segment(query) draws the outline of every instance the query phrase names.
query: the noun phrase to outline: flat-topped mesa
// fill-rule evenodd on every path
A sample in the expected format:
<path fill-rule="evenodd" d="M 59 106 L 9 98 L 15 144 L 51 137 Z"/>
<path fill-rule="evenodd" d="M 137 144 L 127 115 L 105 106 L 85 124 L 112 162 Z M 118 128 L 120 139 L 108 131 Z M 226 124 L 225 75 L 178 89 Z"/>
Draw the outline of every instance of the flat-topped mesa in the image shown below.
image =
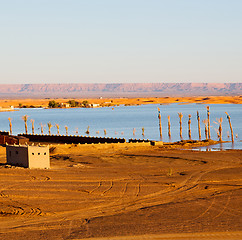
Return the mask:
<path fill-rule="evenodd" d="M 198 95 L 196 96 L 213 95 L 242 95 L 242 83 L 128 83 L 106 84 L 83 84 L 78 84 L 0 84 L 0 97 L 39 97 L 43 96 L 54 97 L 80 97 L 97 96 L 99 97 L 116 96 L 120 95 L 125 96 L 139 95 L 166 96 L 191 96 Z"/>

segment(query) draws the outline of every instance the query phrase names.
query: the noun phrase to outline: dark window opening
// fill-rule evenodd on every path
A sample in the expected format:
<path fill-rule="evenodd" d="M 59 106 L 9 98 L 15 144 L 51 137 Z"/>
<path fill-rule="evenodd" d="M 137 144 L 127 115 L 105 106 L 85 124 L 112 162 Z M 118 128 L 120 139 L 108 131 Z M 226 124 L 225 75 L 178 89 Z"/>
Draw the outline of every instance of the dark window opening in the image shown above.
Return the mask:
<path fill-rule="evenodd" d="M 16 151 L 16 154 L 18 154 L 18 151 Z"/>
<path fill-rule="evenodd" d="M 34 153 L 31 154 L 34 155 Z"/>
<path fill-rule="evenodd" d="M 40 153 L 37 154 L 40 155 Z"/>
<path fill-rule="evenodd" d="M 43 154 L 46 155 L 46 152 Z"/>

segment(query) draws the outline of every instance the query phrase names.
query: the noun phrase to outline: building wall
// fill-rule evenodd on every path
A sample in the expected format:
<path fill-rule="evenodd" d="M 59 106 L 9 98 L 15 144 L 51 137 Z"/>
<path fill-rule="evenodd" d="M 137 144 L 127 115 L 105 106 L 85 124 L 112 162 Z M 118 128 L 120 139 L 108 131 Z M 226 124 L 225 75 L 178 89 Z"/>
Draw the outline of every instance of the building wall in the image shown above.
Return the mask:
<path fill-rule="evenodd" d="M 50 168 L 49 151 L 49 147 L 47 146 L 14 146 L 8 145 L 6 146 L 7 164 L 18 166 L 21 166 L 27 168 L 31 168 L 29 169 L 35 168 L 46 169 Z"/>
<path fill-rule="evenodd" d="M 33 146 L 28 146 L 28 152 L 29 168 L 37 168 L 44 169 L 44 168 L 48 169 L 50 168 L 49 151 L 49 147 L 47 146 L 43 147 Z"/>
<path fill-rule="evenodd" d="M 6 146 L 7 164 L 18 166 L 26 167 L 27 168 L 29 167 L 28 158 L 28 151 L 27 147 L 10 146 Z"/>

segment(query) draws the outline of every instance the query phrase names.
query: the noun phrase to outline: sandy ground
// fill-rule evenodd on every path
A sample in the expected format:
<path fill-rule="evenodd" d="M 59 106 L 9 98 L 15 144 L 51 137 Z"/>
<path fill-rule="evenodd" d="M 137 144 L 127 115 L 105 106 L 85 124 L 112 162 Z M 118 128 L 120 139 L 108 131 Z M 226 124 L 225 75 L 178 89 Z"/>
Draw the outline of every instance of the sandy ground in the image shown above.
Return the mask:
<path fill-rule="evenodd" d="M 130 144 L 100 144 L 96 145 L 51 145 L 51 170 L 34 170 L 5 166 L 5 147 L 0 147 L 0 239 L 55 239 L 136 239 L 241 239 L 242 235 L 241 217 L 242 209 L 241 201 L 242 189 L 242 176 L 241 171 L 242 151 L 234 150 L 215 152 L 200 152 L 188 150 L 169 149 L 165 147 L 151 146 L 134 146 Z"/>
<path fill-rule="evenodd" d="M 238 104 L 242 104 L 242 96 L 209 96 L 207 97 L 164 97 L 160 98 L 156 97 L 144 98 L 115 98 L 95 99 L 75 99 L 76 101 L 81 102 L 85 100 L 88 100 L 89 103 L 101 104 L 104 106 L 113 106 L 122 104 L 129 105 L 152 104 L 162 104 L 179 103 L 183 104 L 188 103 L 213 104 L 225 104 L 229 103 Z M 36 106 L 47 107 L 50 100 L 54 100 L 59 103 L 66 103 L 71 99 L 14 99 L 16 100 L 10 99 L 0 99 L 0 107 L 7 107 L 11 106 L 18 107 L 20 104 L 29 106 L 31 105 Z"/>

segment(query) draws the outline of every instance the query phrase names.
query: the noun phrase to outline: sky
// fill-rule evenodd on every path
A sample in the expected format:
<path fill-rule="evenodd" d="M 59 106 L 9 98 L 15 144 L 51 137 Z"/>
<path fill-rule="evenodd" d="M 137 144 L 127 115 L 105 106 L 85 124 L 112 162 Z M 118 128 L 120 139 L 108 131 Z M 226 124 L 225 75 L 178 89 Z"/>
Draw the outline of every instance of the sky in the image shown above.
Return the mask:
<path fill-rule="evenodd" d="M 223 83 L 242 82 L 242 0 L 20 0 L 0 0 L 0 84 L 33 83 L 118 83 L 195 82 L 218 82 Z"/>

